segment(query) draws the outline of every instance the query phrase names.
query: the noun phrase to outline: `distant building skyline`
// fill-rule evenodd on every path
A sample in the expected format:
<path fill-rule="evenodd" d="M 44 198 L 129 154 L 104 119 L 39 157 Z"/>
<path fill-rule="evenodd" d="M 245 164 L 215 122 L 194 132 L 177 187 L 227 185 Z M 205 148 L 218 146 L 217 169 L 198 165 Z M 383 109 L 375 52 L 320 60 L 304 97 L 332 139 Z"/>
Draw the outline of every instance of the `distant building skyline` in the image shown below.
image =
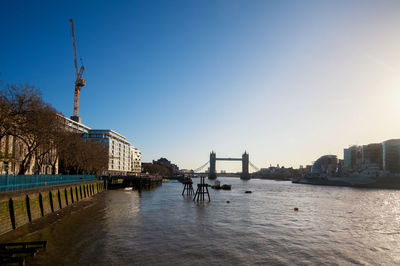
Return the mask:
<path fill-rule="evenodd" d="M 380 142 L 382 143 L 373 143 L 362 145 L 354 145 L 344 149 L 343 153 L 344 157 L 343 166 L 345 171 L 357 171 L 364 170 L 370 168 L 374 168 L 378 170 L 388 171 L 396 174 L 400 173 L 400 139 L 390 139 Z"/>
<path fill-rule="evenodd" d="M 4 83 L 29 83 L 41 89 L 44 99 L 67 117 L 73 115 L 75 72 L 69 19 L 74 18 L 78 55 L 85 68 L 84 77 L 86 84 L 80 92 L 80 114 L 84 124 L 90 124 L 94 128 L 112 128 L 132 140 L 141 151 L 145 163 L 164 156 L 184 169 L 194 169 L 207 162 L 210 151 L 214 150 L 222 157 L 238 157 L 246 149 L 250 154 L 249 160 L 259 168 L 277 164 L 297 168 L 301 165 L 308 165 L 324 154 L 335 154 L 342 157 L 344 147 L 364 143 L 379 143 L 385 140 L 400 138 L 400 125 L 398 121 L 400 92 L 400 1 L 235 1 L 137 1 L 131 2 L 113 1 L 79 2 L 79 9 L 76 1 L 43 1 L 37 2 L 4 0 L 0 22 L 3 30 L 0 45 L 0 80 Z M 241 164 L 236 162 L 222 162 L 217 164 L 217 171 L 241 172 Z"/>

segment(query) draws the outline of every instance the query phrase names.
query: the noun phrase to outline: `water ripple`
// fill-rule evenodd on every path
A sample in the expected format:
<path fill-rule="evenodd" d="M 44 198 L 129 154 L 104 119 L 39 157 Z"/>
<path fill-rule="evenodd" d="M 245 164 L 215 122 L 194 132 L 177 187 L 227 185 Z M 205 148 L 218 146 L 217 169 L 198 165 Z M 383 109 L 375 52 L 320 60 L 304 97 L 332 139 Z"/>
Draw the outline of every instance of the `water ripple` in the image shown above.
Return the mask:
<path fill-rule="evenodd" d="M 48 249 L 35 257 L 35 263 L 43 265 L 245 265 L 395 265 L 400 263 L 400 244 L 398 240 L 400 221 L 400 191 L 395 191 L 300 185 L 291 183 L 262 180 L 241 181 L 235 178 L 223 178 L 221 183 L 233 184 L 232 191 L 211 191 L 211 203 L 195 203 L 189 198 L 181 197 L 182 184 L 169 182 L 156 190 L 140 193 L 128 190 L 110 191 L 97 196 L 92 206 L 63 219 L 40 231 L 32 233 L 31 238 L 49 240 Z M 253 190 L 252 194 L 245 194 L 245 190 Z M 295 207 L 300 209 L 294 212 Z"/>

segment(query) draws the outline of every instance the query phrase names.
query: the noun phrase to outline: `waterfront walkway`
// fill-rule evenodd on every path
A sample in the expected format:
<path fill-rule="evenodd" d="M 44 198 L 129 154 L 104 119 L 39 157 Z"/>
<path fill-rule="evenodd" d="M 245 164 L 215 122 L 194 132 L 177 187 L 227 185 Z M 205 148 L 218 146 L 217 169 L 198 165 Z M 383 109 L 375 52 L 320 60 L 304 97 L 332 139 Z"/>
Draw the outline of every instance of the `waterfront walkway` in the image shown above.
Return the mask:
<path fill-rule="evenodd" d="M 21 190 L 42 187 L 58 185 L 69 184 L 83 182 L 90 182 L 98 180 L 95 175 L 7 175 L 5 176 L 0 176 L 0 192 Z"/>

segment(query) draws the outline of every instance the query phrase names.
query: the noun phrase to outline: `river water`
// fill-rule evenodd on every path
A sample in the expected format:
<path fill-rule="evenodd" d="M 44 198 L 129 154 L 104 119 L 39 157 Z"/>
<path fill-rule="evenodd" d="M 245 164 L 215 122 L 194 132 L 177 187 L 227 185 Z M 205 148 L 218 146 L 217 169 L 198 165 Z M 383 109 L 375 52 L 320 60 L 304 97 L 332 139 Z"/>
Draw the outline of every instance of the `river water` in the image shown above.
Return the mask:
<path fill-rule="evenodd" d="M 232 191 L 210 190 L 211 202 L 195 203 L 189 198 L 181 196 L 183 185 L 176 182 L 165 183 L 157 189 L 140 193 L 129 189 L 113 190 L 98 195 L 83 209 L 75 212 L 44 228 L 24 236 L 20 240 L 48 240 L 48 248 L 38 253 L 32 262 L 39 265 L 318 265 L 322 264 L 335 265 L 364 264 L 369 265 L 400 265 L 400 191 L 393 190 L 365 189 L 303 185 L 284 181 L 256 180 L 243 181 L 237 178 L 219 178 L 222 184 L 232 184 Z M 251 190 L 252 194 L 245 194 L 245 190 Z M 299 210 L 293 211 L 296 206 Z"/>

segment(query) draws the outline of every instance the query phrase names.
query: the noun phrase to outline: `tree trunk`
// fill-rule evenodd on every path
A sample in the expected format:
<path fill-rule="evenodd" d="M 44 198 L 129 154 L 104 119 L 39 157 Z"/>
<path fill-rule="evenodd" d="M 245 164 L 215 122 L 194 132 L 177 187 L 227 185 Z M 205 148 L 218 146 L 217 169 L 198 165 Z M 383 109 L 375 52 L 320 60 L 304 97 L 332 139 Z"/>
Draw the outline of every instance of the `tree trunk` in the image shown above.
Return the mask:
<path fill-rule="evenodd" d="M 28 169 L 27 169 L 30 165 L 31 160 L 32 156 L 31 152 L 28 156 L 27 156 L 21 161 L 19 170 L 18 175 L 25 175 Z"/>

